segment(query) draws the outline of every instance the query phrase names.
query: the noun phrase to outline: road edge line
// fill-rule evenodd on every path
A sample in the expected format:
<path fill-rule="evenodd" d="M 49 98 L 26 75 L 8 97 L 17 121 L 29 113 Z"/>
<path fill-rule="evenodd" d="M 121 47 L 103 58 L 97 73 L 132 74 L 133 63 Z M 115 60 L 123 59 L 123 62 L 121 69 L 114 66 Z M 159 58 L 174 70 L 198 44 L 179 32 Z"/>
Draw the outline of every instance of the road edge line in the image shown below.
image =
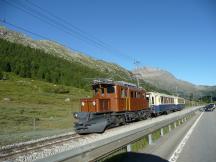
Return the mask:
<path fill-rule="evenodd" d="M 179 156 L 183 149 L 183 148 L 187 142 L 191 135 L 194 129 L 198 123 L 204 113 L 205 112 L 202 112 L 199 117 L 198 117 L 194 123 L 188 131 L 177 147 L 170 157 L 168 161 L 171 162 L 176 162 Z"/>

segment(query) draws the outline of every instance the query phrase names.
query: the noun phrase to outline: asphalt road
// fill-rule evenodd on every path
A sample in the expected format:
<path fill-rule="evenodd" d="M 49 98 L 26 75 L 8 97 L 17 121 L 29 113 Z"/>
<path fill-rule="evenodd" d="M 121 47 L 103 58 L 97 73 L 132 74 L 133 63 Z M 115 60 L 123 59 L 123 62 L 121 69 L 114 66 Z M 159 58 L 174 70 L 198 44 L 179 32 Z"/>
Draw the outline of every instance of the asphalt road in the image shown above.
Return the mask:
<path fill-rule="evenodd" d="M 191 119 L 185 123 L 179 126 L 175 129 L 174 129 L 169 133 L 165 135 L 158 140 L 156 141 L 151 145 L 150 145 L 142 151 L 140 152 L 145 153 L 155 155 L 167 160 L 169 160 L 169 159 L 174 151 L 181 141 L 187 132 L 191 127 L 193 124 L 197 119 L 200 114 L 200 112 L 197 112 L 195 116 Z"/>
<path fill-rule="evenodd" d="M 186 143 L 182 151 L 179 155 L 179 157 L 176 162 L 216 162 L 216 110 L 213 112 L 205 112 L 202 116 L 200 120 L 194 129 L 189 139 Z"/>
<path fill-rule="evenodd" d="M 175 150 L 177 150 L 179 145 L 181 145 L 188 133 L 196 122 L 197 120 L 197 123 L 192 131 L 190 135 L 187 139 L 186 142 L 183 142 L 183 146 L 178 153 L 178 157 L 174 160 L 171 162 L 216 162 L 216 110 L 213 112 L 204 112 L 202 115 L 199 111 L 192 119 L 180 126 L 173 130 L 168 134 L 161 138 L 152 145 L 151 145 L 144 150 L 143 149 L 142 153 L 146 153 L 157 156 L 161 158 L 165 159 L 168 161 L 173 154 Z M 199 116 L 201 116 L 202 117 L 198 120 Z"/>

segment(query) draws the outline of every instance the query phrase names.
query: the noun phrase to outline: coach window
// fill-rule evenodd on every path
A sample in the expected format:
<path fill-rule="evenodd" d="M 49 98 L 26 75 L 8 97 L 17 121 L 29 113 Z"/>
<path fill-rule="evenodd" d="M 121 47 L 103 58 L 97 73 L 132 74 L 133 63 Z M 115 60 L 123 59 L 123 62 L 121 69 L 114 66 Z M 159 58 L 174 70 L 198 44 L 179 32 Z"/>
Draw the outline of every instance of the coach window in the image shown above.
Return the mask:
<path fill-rule="evenodd" d="M 154 97 L 152 97 L 152 104 L 154 104 Z"/>
<path fill-rule="evenodd" d="M 149 102 L 149 95 L 146 95 L 146 98 Z M 145 96 L 144 95 L 144 97 L 145 97 Z"/>
<path fill-rule="evenodd" d="M 107 87 L 107 93 L 115 93 L 115 89 L 114 86 L 111 85 Z"/>
<path fill-rule="evenodd" d="M 163 97 L 161 97 L 161 104 L 163 104 Z"/>

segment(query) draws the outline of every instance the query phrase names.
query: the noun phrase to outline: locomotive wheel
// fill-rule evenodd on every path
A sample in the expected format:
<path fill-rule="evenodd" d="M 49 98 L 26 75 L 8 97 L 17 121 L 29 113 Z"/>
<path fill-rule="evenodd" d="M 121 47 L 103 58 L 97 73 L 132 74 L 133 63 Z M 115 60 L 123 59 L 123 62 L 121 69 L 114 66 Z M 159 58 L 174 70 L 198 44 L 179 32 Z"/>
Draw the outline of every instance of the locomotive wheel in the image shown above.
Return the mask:
<path fill-rule="evenodd" d="M 125 117 L 124 116 L 120 116 L 119 122 L 120 120 L 120 125 L 125 125 L 126 123 Z"/>

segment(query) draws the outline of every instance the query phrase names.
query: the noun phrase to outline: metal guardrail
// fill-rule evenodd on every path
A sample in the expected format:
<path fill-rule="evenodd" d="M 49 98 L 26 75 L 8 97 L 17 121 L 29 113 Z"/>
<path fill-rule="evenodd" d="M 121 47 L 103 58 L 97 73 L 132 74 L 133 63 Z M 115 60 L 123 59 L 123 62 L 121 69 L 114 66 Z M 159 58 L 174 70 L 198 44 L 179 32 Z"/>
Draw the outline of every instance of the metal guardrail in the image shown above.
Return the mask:
<path fill-rule="evenodd" d="M 195 107 L 187 109 L 186 109 L 184 113 L 182 113 L 182 111 L 180 116 L 179 113 L 173 113 L 169 115 L 166 116 L 162 121 L 158 121 L 153 119 L 152 120 L 149 124 L 145 124 L 143 127 L 134 129 L 120 134 L 108 137 L 106 139 L 87 144 L 55 155 L 39 160 L 36 161 L 40 162 L 44 161 L 48 162 L 59 161 L 69 162 L 74 161 L 78 162 L 89 161 L 94 161 L 94 160 L 104 156 L 104 155 L 108 154 L 114 150 L 118 150 L 119 148 L 126 147 L 130 150 L 130 147 L 127 147 L 128 146 L 133 142 L 157 130 L 175 122 L 176 121 L 183 119 L 192 113 L 193 113 L 201 108 L 203 106 L 197 106 L 199 107 Z"/>

